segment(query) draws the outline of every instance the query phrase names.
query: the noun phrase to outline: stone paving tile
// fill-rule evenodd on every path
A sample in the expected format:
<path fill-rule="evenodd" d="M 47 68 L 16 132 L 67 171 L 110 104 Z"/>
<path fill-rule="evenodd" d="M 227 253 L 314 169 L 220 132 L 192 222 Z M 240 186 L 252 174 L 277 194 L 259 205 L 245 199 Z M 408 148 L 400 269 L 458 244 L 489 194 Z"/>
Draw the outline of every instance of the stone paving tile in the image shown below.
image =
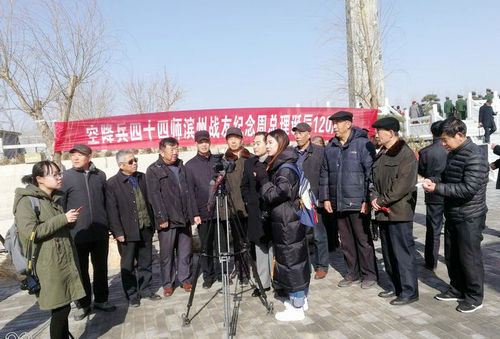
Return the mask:
<path fill-rule="evenodd" d="M 420 300 L 410 305 L 396 307 L 389 305 L 389 300 L 378 298 L 377 294 L 387 283 L 387 276 L 383 270 L 379 240 L 375 243 L 380 274 L 379 286 L 368 290 L 361 290 L 358 285 L 342 289 L 336 286 L 345 271 L 341 251 L 335 251 L 330 254 L 331 267 L 325 280 L 311 280 L 309 302 L 310 308 L 304 321 L 290 324 L 277 323 L 273 315 L 269 315 L 257 299 L 250 296 L 251 290 L 244 293 L 240 305 L 237 330 L 237 336 L 243 338 L 441 338 L 499 338 L 500 332 L 500 225 L 500 194 L 491 183 L 487 193 L 488 203 L 490 207 L 482 245 L 485 268 L 485 297 L 484 308 L 473 314 L 461 314 L 455 311 L 456 302 L 438 302 L 432 298 L 436 293 L 447 288 L 448 277 L 444 261 L 443 245 L 440 251 L 440 261 L 434 273 L 423 268 L 423 256 L 425 233 L 425 208 L 420 190 L 414 227 L 414 235 L 416 243 L 419 278 Z M 178 288 L 171 297 L 156 301 L 143 300 L 139 309 L 129 308 L 122 294 L 120 277 L 115 270 L 110 272 L 110 300 L 118 306 L 117 311 L 112 313 L 94 312 L 86 321 L 74 322 L 70 313 L 70 329 L 77 338 L 202 338 L 216 339 L 225 337 L 223 306 L 223 297 L 219 295 L 186 327 L 182 326 L 181 315 L 185 312 L 188 294 Z M 17 283 L 0 279 L 0 339 L 4 339 L 9 332 L 20 334 L 28 331 L 35 338 L 48 338 L 47 320 L 50 313 L 40 311 L 33 298 L 23 291 L 19 291 Z M 191 316 L 212 296 L 220 285 L 216 283 L 210 290 L 197 289 Z M 274 304 L 274 312 L 285 309 L 280 301 L 271 296 L 267 299 Z M 159 268 L 156 261 L 154 267 L 154 285 L 159 288 Z"/>

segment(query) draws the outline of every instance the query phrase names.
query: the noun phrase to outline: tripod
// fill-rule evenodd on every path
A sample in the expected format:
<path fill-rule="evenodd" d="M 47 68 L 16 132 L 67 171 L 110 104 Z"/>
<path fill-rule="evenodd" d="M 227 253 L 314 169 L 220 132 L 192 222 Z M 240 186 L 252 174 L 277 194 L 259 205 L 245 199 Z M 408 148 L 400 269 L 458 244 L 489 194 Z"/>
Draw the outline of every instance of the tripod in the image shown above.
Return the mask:
<path fill-rule="evenodd" d="M 250 277 L 250 269 L 247 265 L 250 263 L 253 275 L 256 281 L 249 280 L 251 287 L 260 291 L 259 299 L 270 315 L 273 311 L 273 304 L 268 302 L 266 294 L 259 277 L 255 263 L 250 256 L 248 242 L 238 217 L 230 218 L 228 205 L 233 203 L 225 187 L 226 172 L 224 171 L 218 174 L 215 180 L 214 188 L 212 194 L 215 198 L 214 202 L 215 206 L 211 206 L 211 213 L 210 220 L 208 224 L 208 239 L 213 239 L 212 234 L 216 231 L 217 239 L 217 256 L 207 253 L 208 241 L 202 245 L 201 256 L 212 258 L 217 257 L 221 266 L 222 282 L 222 287 L 190 318 L 189 316 L 192 305 L 201 268 L 201 260 L 198 261 L 195 271 L 194 280 L 186 308 L 186 313 L 182 314 L 182 320 L 183 326 L 188 326 L 191 322 L 218 294 L 222 292 L 224 300 L 224 327 L 226 328 L 227 338 L 231 338 L 235 335 L 238 316 L 238 307 L 243 292 L 243 288 L 240 283 L 241 291 L 237 293 L 238 283 L 235 284 L 234 294 L 230 292 L 230 278 L 229 265 L 231 257 L 235 257 L 235 262 L 239 259 L 240 278 L 243 274 L 247 277 Z M 237 252 L 230 253 L 230 230 L 233 235 L 233 243 L 242 239 L 241 249 Z M 221 223 L 220 219 L 221 215 L 221 208 L 223 208 L 226 218 L 226 223 Z M 232 294 L 235 305 L 231 313 L 231 298 Z M 213 220 L 214 212 L 216 217 L 215 228 Z M 225 239 L 221 239 L 221 233 L 225 234 Z M 221 246 L 221 241 L 225 241 L 225 247 Z M 233 219 L 234 223 L 230 223 L 230 219 Z"/>

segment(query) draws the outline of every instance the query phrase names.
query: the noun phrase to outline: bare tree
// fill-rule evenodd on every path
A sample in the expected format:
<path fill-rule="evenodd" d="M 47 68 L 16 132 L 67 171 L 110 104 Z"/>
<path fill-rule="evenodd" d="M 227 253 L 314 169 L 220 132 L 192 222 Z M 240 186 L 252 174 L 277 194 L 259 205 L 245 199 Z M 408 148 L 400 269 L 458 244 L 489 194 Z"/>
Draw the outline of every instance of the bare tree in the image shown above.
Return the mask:
<path fill-rule="evenodd" d="M 3 1 L 0 11 L 0 78 L 11 94 L 12 101 L 17 108 L 32 118 L 36 123 L 38 129 L 42 135 L 48 148 L 52 148 L 54 139 L 52 131 L 43 114 L 43 109 L 55 96 L 54 84 L 41 61 L 41 54 L 35 47 L 29 31 L 30 21 L 25 12 L 14 7 L 12 2 Z"/>
<path fill-rule="evenodd" d="M 42 2 L 39 8 L 29 10 L 25 8 L 14 8 L 13 3 L 3 0 L 2 8 L 10 10 L 2 12 L 2 25 L 0 35 L 0 77 L 15 96 L 17 107 L 36 121 L 39 129 L 49 150 L 53 153 L 54 134 L 49 124 L 45 111 L 50 103 L 57 101 L 61 108 L 58 121 L 68 121 L 71 115 L 73 102 L 77 88 L 100 72 L 108 60 L 109 42 L 106 35 L 105 26 L 95 0 L 72 2 L 49 0 Z M 60 160 L 60 154 L 55 154 L 55 161 Z"/>
<path fill-rule="evenodd" d="M 105 77 L 97 79 L 84 84 L 80 87 L 74 98 L 71 117 L 76 120 L 98 118 L 111 115 L 114 108 L 115 92 L 111 89 L 113 88 L 109 79 Z"/>
<path fill-rule="evenodd" d="M 383 69 L 382 54 L 382 46 L 384 50 L 384 57 L 387 61 L 388 50 L 392 50 L 398 43 L 389 40 L 395 31 L 395 14 L 393 1 L 383 1 L 378 8 L 375 0 L 338 0 L 337 6 L 332 14 L 335 18 L 331 23 L 327 33 L 329 42 L 335 44 L 336 58 L 335 62 L 336 67 L 327 67 L 328 73 L 333 74 L 333 81 L 337 84 L 336 92 L 349 95 L 349 105 L 355 107 L 360 103 L 365 107 L 378 108 L 384 104 L 384 83 L 386 78 L 396 71 L 393 67 L 390 71 Z M 344 3 L 345 11 L 339 11 L 340 1 Z M 338 71 L 339 67 L 343 71 Z M 391 62 L 391 66 L 395 64 Z"/>
<path fill-rule="evenodd" d="M 125 97 L 127 107 L 130 112 L 137 113 L 160 112 L 169 111 L 171 107 L 183 97 L 184 91 L 179 87 L 175 81 L 169 79 L 166 68 L 164 66 L 162 73 L 152 77 L 135 79 L 134 77 L 123 86 L 123 93 Z"/>

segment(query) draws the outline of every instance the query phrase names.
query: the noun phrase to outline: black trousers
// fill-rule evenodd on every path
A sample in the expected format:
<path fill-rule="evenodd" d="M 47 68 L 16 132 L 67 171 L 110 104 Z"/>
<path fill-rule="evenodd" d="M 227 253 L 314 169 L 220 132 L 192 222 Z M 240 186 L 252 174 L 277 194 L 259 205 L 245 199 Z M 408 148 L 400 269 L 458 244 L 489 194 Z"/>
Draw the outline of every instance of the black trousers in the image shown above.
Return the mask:
<path fill-rule="evenodd" d="M 478 218 L 461 220 L 445 220 L 445 258 L 449 276 L 451 292 L 458 296 L 463 296 L 466 302 L 476 305 L 482 304 L 484 295 L 484 271 L 481 250 L 482 232 L 485 226 L 486 215 Z"/>
<path fill-rule="evenodd" d="M 144 228 L 140 231 L 141 241 L 132 241 L 118 242 L 118 248 L 121 258 L 121 278 L 124 291 L 128 299 L 139 299 L 142 297 L 147 297 L 153 293 L 150 288 L 152 277 L 152 245 L 153 229 L 149 228 Z M 134 263 L 137 259 L 137 271 L 134 264 Z"/>
<path fill-rule="evenodd" d="M 69 333 L 68 316 L 70 312 L 71 308 L 69 304 L 58 308 L 51 310 L 50 334 L 50 339 L 69 339 Z"/>
<path fill-rule="evenodd" d="M 200 255 L 200 262 L 203 274 L 204 281 L 215 281 L 217 277 L 216 274 L 216 268 L 218 262 L 214 256 L 217 253 L 214 253 L 214 248 L 217 231 L 216 219 L 210 223 L 205 221 L 197 227 L 201 243 L 201 251 L 205 250 L 205 255 Z M 222 229 L 225 227 L 221 227 L 221 231 Z"/>
<path fill-rule="evenodd" d="M 337 213 L 337 221 L 340 238 L 341 246 L 343 253 L 347 272 L 346 279 L 351 280 L 357 280 L 359 279 L 377 281 L 377 272 L 374 248 L 369 227 L 369 216 L 354 211 L 352 212 L 343 212 Z"/>
<path fill-rule="evenodd" d="M 94 302 L 107 302 L 109 293 L 107 276 L 108 270 L 107 258 L 108 260 L 109 239 L 99 241 L 84 243 L 75 243 L 78 255 L 82 281 L 86 293 L 85 297 L 79 300 L 78 305 L 81 308 L 90 306 L 92 298 L 92 290 L 94 294 Z M 89 254 L 93 268 L 93 282 L 91 287 L 89 272 Z"/>
<path fill-rule="evenodd" d="M 496 125 L 494 124 L 490 126 L 484 126 L 485 133 L 484 134 L 484 141 L 485 143 L 489 143 L 490 141 L 490 135 L 494 133 L 496 130 Z"/>
<path fill-rule="evenodd" d="M 434 269 L 437 265 L 439 248 L 440 246 L 440 236 L 443 225 L 444 209 L 444 204 L 426 204 L 426 227 L 425 250 L 424 255 L 425 261 L 425 265 L 429 268 Z"/>
<path fill-rule="evenodd" d="M 394 287 L 395 293 L 399 296 L 407 298 L 418 297 L 418 288 L 415 245 L 412 232 L 413 228 L 413 221 L 405 222 L 385 222 L 379 221 L 380 232 L 380 236 L 385 269 L 391 280 Z"/>
<path fill-rule="evenodd" d="M 250 277 L 251 268 L 249 260 L 250 258 L 243 250 L 244 245 L 249 245 L 249 243 L 245 244 L 245 240 L 247 232 L 248 226 L 248 219 L 244 217 L 231 217 L 230 222 L 231 230 L 231 234 L 233 241 L 233 249 L 235 254 L 234 258 L 235 270 L 237 273 L 240 280 L 251 278 Z M 247 247 L 247 250 L 250 251 L 250 247 Z"/>

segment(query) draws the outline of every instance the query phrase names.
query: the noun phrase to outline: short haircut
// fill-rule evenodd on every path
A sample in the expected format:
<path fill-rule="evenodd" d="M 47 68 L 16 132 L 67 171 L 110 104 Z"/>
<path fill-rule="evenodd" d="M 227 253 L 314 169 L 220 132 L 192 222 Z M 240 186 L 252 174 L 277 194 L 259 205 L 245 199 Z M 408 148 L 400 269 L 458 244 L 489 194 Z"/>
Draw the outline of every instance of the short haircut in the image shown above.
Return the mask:
<path fill-rule="evenodd" d="M 454 137 L 457 133 L 461 133 L 465 136 L 467 131 L 467 127 L 463 121 L 459 119 L 454 117 L 450 117 L 444 121 L 441 127 L 441 131 L 440 135 L 444 134 L 448 136 Z"/>
<path fill-rule="evenodd" d="M 120 149 L 116 154 L 116 160 L 118 164 L 121 163 L 123 163 L 126 155 L 131 154 L 133 155 L 135 153 L 130 149 Z"/>
<path fill-rule="evenodd" d="M 163 138 L 159 143 L 159 148 L 160 150 L 164 150 L 167 145 L 172 146 L 177 146 L 179 145 L 178 140 L 172 137 L 166 137 L 168 138 Z"/>
<path fill-rule="evenodd" d="M 444 121 L 435 121 L 437 122 L 433 122 L 430 129 L 431 129 L 431 132 L 434 137 L 439 137 L 442 133 L 442 128 Z"/>
<path fill-rule="evenodd" d="M 263 136 L 264 138 L 264 140 L 266 140 L 268 133 L 264 131 L 259 131 L 255 133 L 254 138 L 258 136 Z"/>
<path fill-rule="evenodd" d="M 319 143 L 324 146 L 325 146 L 325 139 L 324 141 L 323 137 L 319 136 L 315 136 L 311 138 L 311 142 L 314 143 Z"/>

